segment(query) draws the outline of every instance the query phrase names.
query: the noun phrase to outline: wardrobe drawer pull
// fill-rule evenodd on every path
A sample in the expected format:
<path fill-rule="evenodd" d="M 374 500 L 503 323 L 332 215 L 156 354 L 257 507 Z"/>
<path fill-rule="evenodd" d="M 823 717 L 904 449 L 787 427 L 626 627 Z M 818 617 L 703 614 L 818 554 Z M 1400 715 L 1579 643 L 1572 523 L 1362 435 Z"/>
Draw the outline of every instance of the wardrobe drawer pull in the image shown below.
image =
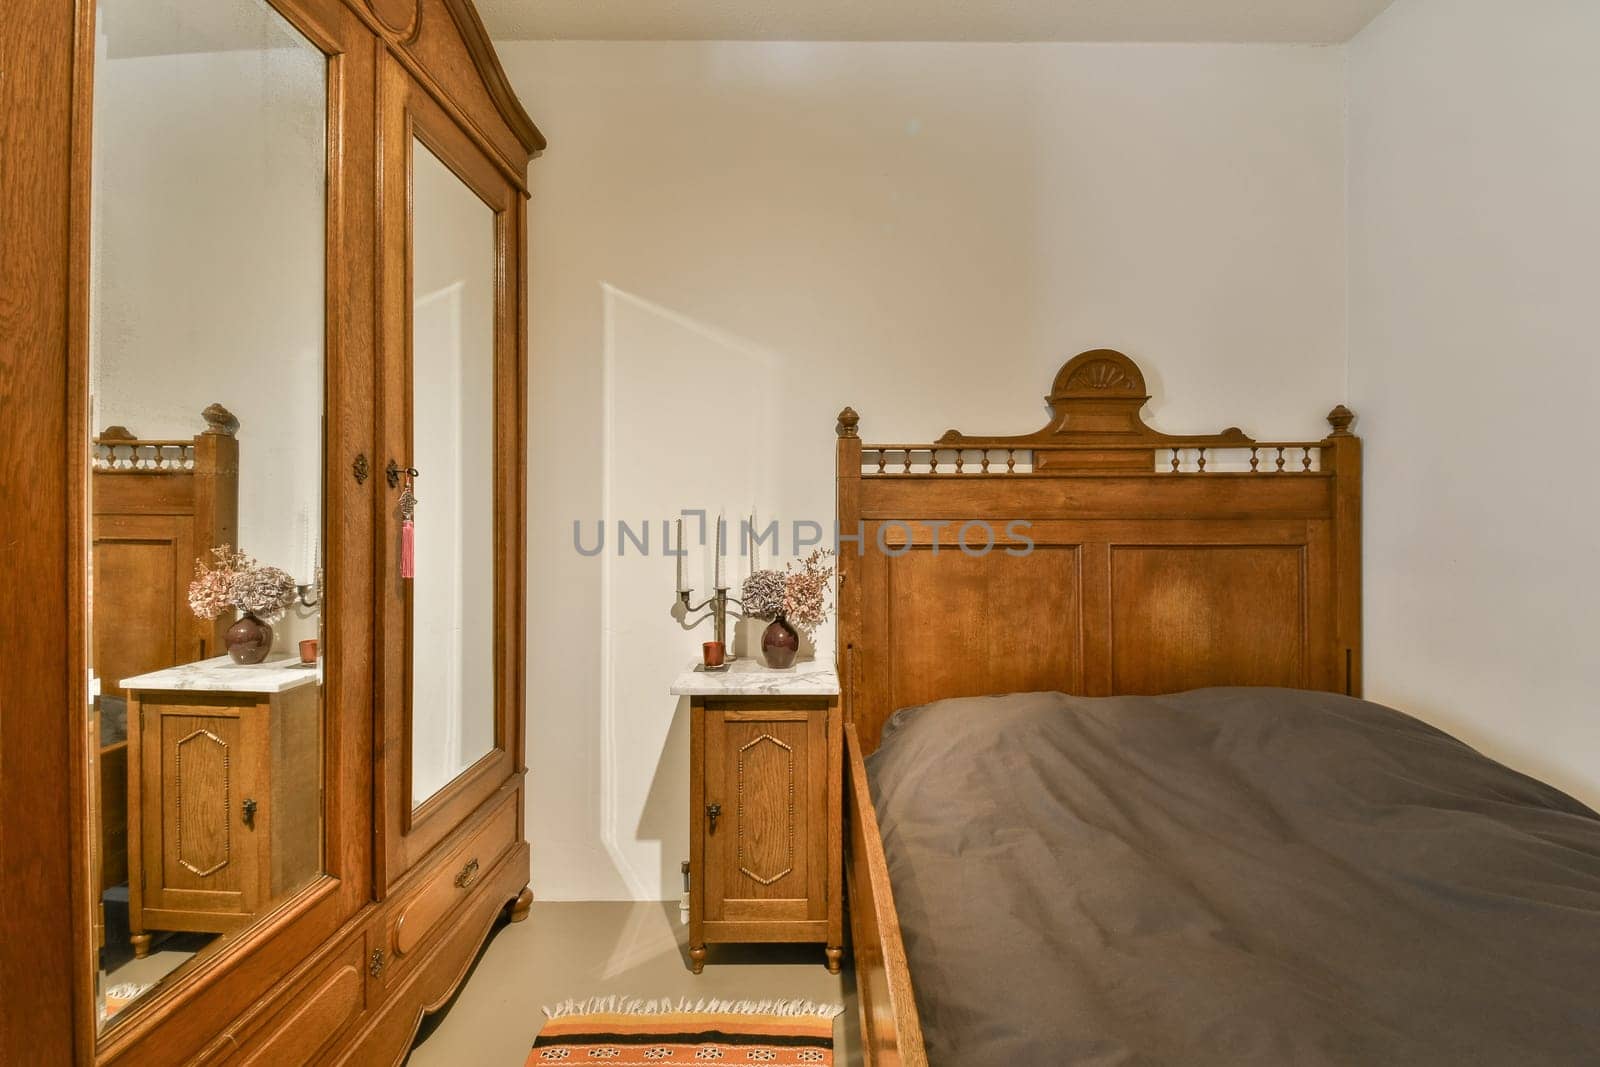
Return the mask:
<path fill-rule="evenodd" d="M 468 888 L 476 882 L 479 871 L 479 861 L 473 857 L 456 875 L 454 881 L 455 886 L 462 889 Z"/>

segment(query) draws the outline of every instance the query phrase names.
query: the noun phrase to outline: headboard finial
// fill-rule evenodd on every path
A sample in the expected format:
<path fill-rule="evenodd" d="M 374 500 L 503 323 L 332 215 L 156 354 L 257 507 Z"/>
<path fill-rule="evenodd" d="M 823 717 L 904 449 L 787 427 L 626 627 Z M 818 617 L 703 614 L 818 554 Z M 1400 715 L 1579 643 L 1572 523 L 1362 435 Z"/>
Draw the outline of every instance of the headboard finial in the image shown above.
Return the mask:
<path fill-rule="evenodd" d="M 847 406 L 839 413 L 836 425 L 836 434 L 840 437 L 858 437 L 859 414 L 851 407 Z"/>
<path fill-rule="evenodd" d="M 1327 420 L 1333 429 L 1332 436 L 1352 436 L 1349 428 L 1355 419 L 1355 414 L 1343 404 L 1339 404 L 1327 415 Z"/>
<path fill-rule="evenodd" d="M 216 435 L 233 436 L 238 428 L 239 424 L 237 418 L 225 407 L 219 403 L 213 403 L 205 408 L 201 413 L 207 424 L 206 433 Z"/>

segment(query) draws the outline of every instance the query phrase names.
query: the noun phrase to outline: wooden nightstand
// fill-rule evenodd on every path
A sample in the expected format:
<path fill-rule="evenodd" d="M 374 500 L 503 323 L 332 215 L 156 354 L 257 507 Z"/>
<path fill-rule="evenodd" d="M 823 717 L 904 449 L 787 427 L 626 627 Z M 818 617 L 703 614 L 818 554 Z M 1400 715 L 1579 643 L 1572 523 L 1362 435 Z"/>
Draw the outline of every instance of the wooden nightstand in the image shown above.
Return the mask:
<path fill-rule="evenodd" d="M 814 942 L 824 944 L 828 971 L 838 973 L 842 955 L 842 738 L 837 679 L 830 665 L 805 661 L 786 671 L 771 671 L 751 660 L 738 660 L 725 672 L 685 672 L 672 686 L 671 693 L 691 699 L 690 868 L 690 957 L 694 973 L 703 971 L 707 944 L 733 942 Z"/>
<path fill-rule="evenodd" d="M 152 930 L 224 933 L 241 928 L 288 893 L 308 883 L 321 869 L 322 754 L 319 670 L 281 656 L 247 667 L 222 656 L 122 680 L 128 695 L 128 865 L 130 888 L 129 928 L 136 958 L 148 955 Z"/>

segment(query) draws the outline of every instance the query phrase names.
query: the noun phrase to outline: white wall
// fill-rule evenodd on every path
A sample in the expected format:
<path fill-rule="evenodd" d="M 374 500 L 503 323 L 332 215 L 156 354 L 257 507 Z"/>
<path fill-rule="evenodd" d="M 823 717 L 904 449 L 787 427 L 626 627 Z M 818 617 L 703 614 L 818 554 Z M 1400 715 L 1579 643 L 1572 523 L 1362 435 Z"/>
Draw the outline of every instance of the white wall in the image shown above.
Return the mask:
<path fill-rule="evenodd" d="M 1236 425 L 1263 435 L 1321 435 L 1324 413 L 1345 395 L 1344 59 L 1340 49 L 1263 46 L 1002 45 L 504 42 L 497 47 L 517 90 L 553 145 L 533 169 L 531 323 L 530 838 L 534 843 L 534 890 L 544 899 L 676 896 L 687 845 L 687 714 L 665 688 L 708 635 L 676 626 L 669 558 L 580 557 L 571 545 L 574 518 L 592 545 L 595 518 L 652 519 L 652 549 L 659 549 L 659 521 L 688 505 L 832 522 L 833 417 L 846 402 L 858 408 L 869 440 L 926 440 L 953 426 L 977 432 L 1027 432 L 1044 424 L 1042 397 L 1061 362 L 1087 347 L 1118 347 L 1142 362 L 1153 390 L 1153 421 L 1176 432 Z"/>
<path fill-rule="evenodd" d="M 1367 694 L 1430 720 L 1510 764 L 1600 804 L 1600 569 L 1594 413 L 1600 402 L 1600 207 L 1600 61 L 1600 6 L 1589 0 L 1400 0 L 1349 46 L 1350 394 L 1367 448 L 1365 641 Z"/>

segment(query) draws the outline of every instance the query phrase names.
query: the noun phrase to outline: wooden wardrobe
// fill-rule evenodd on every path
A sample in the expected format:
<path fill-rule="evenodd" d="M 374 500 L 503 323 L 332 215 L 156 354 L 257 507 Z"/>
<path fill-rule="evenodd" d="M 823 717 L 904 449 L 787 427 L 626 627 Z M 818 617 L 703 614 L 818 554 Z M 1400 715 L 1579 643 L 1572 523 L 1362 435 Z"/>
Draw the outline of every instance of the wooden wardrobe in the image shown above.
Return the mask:
<path fill-rule="evenodd" d="M 313 178 L 277 173 L 274 187 L 318 190 L 322 239 L 313 262 L 199 273 L 207 284 L 241 293 L 276 276 L 319 280 L 317 376 L 302 416 L 318 449 L 314 476 L 295 482 L 315 501 L 305 562 L 293 565 L 301 604 L 322 605 L 311 623 L 321 761 L 316 874 L 202 949 L 102 1026 L 96 822 L 108 805 L 93 798 L 95 693 L 126 671 L 109 665 L 122 628 L 97 626 L 114 605 L 93 599 L 94 433 L 114 420 L 91 394 L 110 389 L 91 367 L 105 324 L 96 324 L 102 217 L 128 190 L 128 174 L 95 167 L 102 140 L 95 128 L 97 65 L 129 55 L 106 47 L 94 1 L 22 0 L 8 7 L 0 60 L 5 179 L 1 184 L 0 410 L 11 456 L 0 469 L 9 532 L 0 542 L 8 589 L 0 604 L 0 971 L 0 1062 L 11 1064 L 399 1064 L 426 1013 L 446 1004 L 497 923 L 525 919 L 531 902 L 524 810 L 527 169 L 545 141 L 516 98 L 470 0 L 249 0 L 251 13 L 311 51 L 326 101 L 316 124 L 277 122 L 290 135 L 326 138 Z M 423 204 L 443 196 L 484 225 L 474 229 L 485 358 L 458 375 L 462 462 L 442 471 L 432 422 L 437 337 L 421 338 Z M 420 741 L 440 699 L 422 684 L 436 612 L 423 601 L 423 560 L 446 539 L 474 573 L 454 586 L 466 618 L 446 744 Z M 238 538 L 272 544 L 254 507 L 270 469 L 272 420 L 246 415 L 235 396 L 215 397 L 241 416 Z M 243 815 L 235 798 L 217 809 L 234 836 L 271 824 L 266 788 Z M 138 668 L 227 671 L 219 647 Z M 157 354 L 170 374 L 205 366 L 206 349 Z M 418 566 L 404 565 L 408 494 L 415 491 Z M 188 41 L 147 43 L 139 58 L 200 51 Z M 455 192 L 423 194 L 423 169 L 448 186 Z M 212 20 L 213 0 L 179 0 Z M 206 741 L 219 749 L 229 738 L 210 729 Z M 206 714 L 227 714 L 226 701 L 210 701 Z M 238 857 L 223 841 L 219 865 Z M 164 697 L 204 704 L 201 693 Z M 280 373 L 270 352 L 262 373 Z M 240 766 L 218 756 L 222 775 Z"/>

